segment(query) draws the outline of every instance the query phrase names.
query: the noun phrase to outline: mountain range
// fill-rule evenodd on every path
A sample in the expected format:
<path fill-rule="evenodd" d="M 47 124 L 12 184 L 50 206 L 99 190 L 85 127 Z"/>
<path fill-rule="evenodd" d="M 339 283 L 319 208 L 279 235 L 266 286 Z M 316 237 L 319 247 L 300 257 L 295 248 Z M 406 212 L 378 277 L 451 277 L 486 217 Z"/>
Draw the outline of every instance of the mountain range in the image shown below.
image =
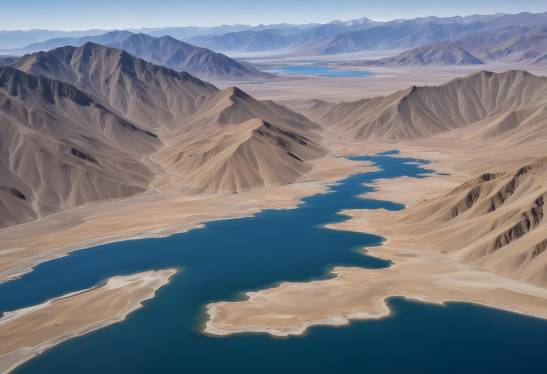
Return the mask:
<path fill-rule="evenodd" d="M 386 96 L 336 103 L 313 100 L 304 105 L 307 117 L 271 101 L 259 101 L 237 87 L 220 89 L 200 78 L 223 79 L 269 78 L 266 74 L 226 56 L 168 36 L 159 37 L 127 31 L 92 33 L 49 40 L 27 47 L 32 53 L 0 60 L 0 227 L 28 222 L 86 204 L 164 192 L 226 194 L 291 183 L 302 179 L 311 169 L 313 161 L 327 154 L 322 136 L 334 136 L 346 143 L 458 146 L 480 147 L 501 158 L 491 171 L 484 164 L 493 160 L 474 159 L 481 171 L 451 189 L 424 200 L 402 212 L 397 223 L 421 241 L 454 258 L 503 275 L 542 286 L 546 284 L 547 252 L 544 204 L 546 196 L 547 78 L 516 69 L 500 73 L 479 71 L 437 86 L 413 86 Z M 489 62 L 534 63 L 547 62 L 546 14 L 519 14 L 439 18 L 435 17 L 378 22 L 366 18 L 325 24 L 219 27 L 207 35 L 207 28 L 176 30 L 194 43 L 237 51 L 284 50 L 326 54 L 385 48 L 411 48 L 396 56 L 362 63 L 388 66 L 443 65 L 478 65 Z M 159 34 L 164 30 L 147 30 Z"/>
<path fill-rule="evenodd" d="M 455 41 L 473 35 L 502 32 L 523 34 L 531 30 L 543 27 L 547 24 L 547 13 L 520 13 L 514 14 L 475 15 L 463 17 L 429 17 L 410 19 L 400 19 L 382 22 L 371 20 L 365 17 L 348 21 L 334 21 L 323 24 L 305 24 L 301 25 L 283 24 L 250 26 L 246 25 L 226 25 L 214 27 L 180 27 L 127 30 L 136 33 L 145 33 L 155 37 L 170 36 L 186 42 L 217 51 L 229 51 L 250 52 L 284 50 L 302 54 L 328 54 L 345 53 L 373 49 L 407 49 L 447 41 Z M 75 45 L 75 39 L 85 38 L 77 43 L 83 44 L 88 41 L 104 44 L 100 39 L 85 39 L 103 34 L 107 31 L 95 30 L 74 32 L 34 31 L 0 31 L 0 49 L 39 48 L 35 43 L 45 42 L 51 39 L 48 49 L 65 45 Z"/>
<path fill-rule="evenodd" d="M 25 56 L 10 67 L 0 67 L 0 164 L 2 205 L 0 227 L 28 221 L 56 212 L 91 202 L 128 197 L 152 189 L 184 190 L 190 192 L 237 192 L 263 186 L 292 182 L 310 169 L 309 161 L 323 155 L 325 151 L 319 144 L 318 126 L 301 115 L 272 103 L 258 101 L 238 89 L 230 88 L 223 91 L 185 72 L 180 72 L 139 59 L 121 50 L 91 43 L 78 47 L 65 47 Z"/>
<path fill-rule="evenodd" d="M 547 160 L 545 156 L 547 133 L 547 79 L 524 71 L 513 70 L 500 73 L 482 71 L 452 80 L 440 86 L 411 87 L 388 96 L 335 104 L 314 100 L 305 108 L 309 115 L 331 132 L 349 142 L 359 141 L 368 144 L 399 144 L 431 148 L 443 154 L 451 152 L 449 148 L 459 148 L 473 155 L 463 160 L 451 159 L 450 172 L 456 174 L 463 168 L 470 177 L 448 190 L 441 189 L 434 194 L 426 194 L 414 204 L 397 215 L 396 230 L 427 248 L 432 248 L 457 259 L 505 276 L 542 286 L 547 285 L 547 231 L 544 209 L 547 192 Z"/>
<path fill-rule="evenodd" d="M 520 125 L 531 121 L 539 126 L 536 130 L 543 136 L 541 124 L 538 120 L 547 105 L 547 78 L 539 77 L 524 71 L 511 71 L 503 73 L 481 72 L 455 79 L 440 86 L 420 87 L 414 86 L 387 96 L 335 104 L 325 103 L 328 109 L 325 113 L 320 104 L 311 109 L 320 115 L 311 113 L 311 117 L 337 131 L 340 135 L 349 139 L 395 141 L 425 138 L 464 127 L 468 129 L 482 121 L 491 120 L 489 133 L 480 136 L 504 136 L 521 130 Z M 485 124 L 479 128 L 485 130 Z"/>
<path fill-rule="evenodd" d="M 406 49 L 446 41 L 454 41 L 473 34 L 494 32 L 510 28 L 524 32 L 531 29 L 543 26 L 547 23 L 547 13 L 520 13 L 518 14 L 499 14 L 484 16 L 450 17 L 445 18 L 433 17 L 378 22 L 365 18 L 345 22 L 337 21 L 288 32 L 283 28 L 267 28 L 262 30 L 250 29 L 221 34 L 193 36 L 187 40 L 192 43 L 219 51 L 245 51 L 288 50 L 304 54 L 332 54 L 353 52 L 374 49 Z"/>
<path fill-rule="evenodd" d="M 472 34 L 456 41 L 447 41 L 439 43 L 428 44 L 405 51 L 395 56 L 381 59 L 361 62 L 362 65 L 379 66 L 433 65 L 472 65 L 490 62 L 517 63 L 543 63 L 547 58 L 547 28 L 543 27 L 531 29 L 510 27 L 494 32 Z"/>
<path fill-rule="evenodd" d="M 545 187 L 547 172 L 547 158 L 541 157 L 517 167 L 501 171 L 483 173 L 459 185 L 446 193 L 415 206 L 405 212 L 403 220 L 406 225 L 412 225 L 422 241 L 463 262 L 470 263 L 496 273 L 512 278 L 542 286 L 547 284 L 547 263 L 545 253 L 547 246 L 547 226 L 544 219 L 544 207 L 547 194 Z"/>
<path fill-rule="evenodd" d="M 435 144 L 476 144 L 497 151 L 509 149 L 523 156 L 509 165 L 477 175 L 451 190 L 420 202 L 402 213 L 401 224 L 407 225 L 425 243 L 455 258 L 506 276 L 541 285 L 545 284 L 546 252 L 544 211 L 546 163 L 544 156 L 547 115 L 547 78 L 516 70 L 499 73 L 483 71 L 452 80 L 440 86 L 411 87 L 387 96 L 335 104 L 315 100 L 306 107 L 314 121 L 270 101 L 259 101 L 234 86 L 222 90 L 185 72 L 180 72 L 142 60 L 122 50 L 89 42 L 79 47 L 70 46 L 23 56 L 11 66 L 0 68 L 0 188 L 1 204 L 0 227 L 36 220 L 59 211 L 97 202 L 126 198 L 140 194 L 178 191 L 186 193 L 232 193 L 295 182 L 312 169 L 311 161 L 326 154 L 321 135 L 323 129 L 350 142 L 389 143 L 431 141 Z"/>
<path fill-rule="evenodd" d="M 547 13 L 519 13 L 511 14 L 478 15 L 463 17 L 430 17 L 379 22 L 365 17 L 348 21 L 334 21 L 324 24 L 282 24 L 253 26 L 243 25 L 208 27 L 191 27 L 142 29 L 147 33 L 119 30 L 103 33 L 92 30 L 83 37 L 80 31 L 75 36 L 65 33 L 60 37 L 29 44 L 22 48 L 6 51 L 12 55 L 45 51 L 64 46 L 80 46 L 91 42 L 125 50 L 142 59 L 180 71 L 186 71 L 202 79 L 217 81 L 252 81 L 272 79 L 273 75 L 259 70 L 248 63 L 238 61 L 216 51 L 245 53 L 250 52 L 281 52 L 295 55 L 325 55 L 372 50 L 406 50 L 397 55 L 377 60 L 360 61 L 355 64 L 367 66 L 383 66 L 476 65 L 493 62 L 543 64 L 547 62 Z M 14 61 L 12 56 L 2 56 L 0 60 L 2 66 Z"/>
<path fill-rule="evenodd" d="M 437 65 L 477 65 L 484 64 L 484 62 L 463 48 L 456 42 L 445 41 L 445 42 L 431 44 L 421 47 L 419 47 L 403 52 L 392 57 L 388 57 L 376 60 L 372 60 L 360 62 L 359 65 L 368 66 L 407 66 L 412 65 L 416 66 Z"/>
<path fill-rule="evenodd" d="M 40 51 L 46 51 L 65 46 L 73 46 L 78 47 L 90 42 L 124 50 L 137 57 L 158 65 L 162 65 L 177 71 L 186 71 L 202 79 L 215 80 L 252 80 L 273 78 L 271 74 L 260 71 L 248 64 L 239 62 L 225 55 L 207 49 L 194 46 L 176 39 L 170 36 L 165 36 L 158 38 L 141 33 L 137 34 L 127 31 L 113 31 L 104 34 L 77 38 L 66 38 L 52 39 L 44 42 L 32 44 L 25 48 L 20 52 L 33 53 Z"/>
<path fill-rule="evenodd" d="M 280 23 L 282 24 L 259 25 L 255 26 L 238 24 L 207 27 L 194 26 L 172 27 L 142 28 L 135 28 L 125 30 L 134 33 L 144 33 L 156 37 L 167 36 L 171 36 L 180 40 L 186 40 L 192 37 L 203 35 L 216 35 L 246 30 L 250 29 L 259 30 L 274 28 L 281 28 L 289 30 L 303 29 L 308 27 L 312 27 L 319 24 L 292 24 Z M 69 40 L 82 37 L 91 36 L 96 36 L 116 30 L 100 29 L 96 29 L 72 31 L 34 29 L 32 30 L 0 30 L 0 50 L 15 49 L 20 49 L 32 44 L 43 42 L 52 39 L 64 39 Z"/>

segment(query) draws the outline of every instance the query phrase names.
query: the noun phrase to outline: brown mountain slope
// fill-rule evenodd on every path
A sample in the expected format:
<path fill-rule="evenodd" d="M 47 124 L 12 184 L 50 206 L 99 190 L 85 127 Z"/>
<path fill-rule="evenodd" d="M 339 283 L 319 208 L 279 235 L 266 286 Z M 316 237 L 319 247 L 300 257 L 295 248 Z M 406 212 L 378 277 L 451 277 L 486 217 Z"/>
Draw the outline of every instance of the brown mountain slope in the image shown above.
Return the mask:
<path fill-rule="evenodd" d="M 255 99 L 237 87 L 229 87 L 222 91 L 218 91 L 213 94 L 208 96 L 204 101 L 202 107 L 204 109 L 197 112 L 188 118 L 184 125 L 178 129 L 184 131 L 197 127 L 201 128 L 213 124 L 218 124 L 223 125 L 243 122 L 252 118 L 261 118 L 270 122 L 276 122 L 283 121 L 285 125 L 291 127 L 296 131 L 300 130 L 305 132 L 315 129 L 319 129 L 319 126 L 305 117 L 271 101 L 260 101 Z"/>
<path fill-rule="evenodd" d="M 216 87 L 200 80 L 187 73 L 182 73 L 149 63 L 133 56 L 124 51 L 91 43 L 87 43 L 81 47 L 65 47 L 24 56 L 18 60 L 14 67 L 32 74 L 42 76 L 71 84 L 93 96 L 130 120 L 148 129 L 168 128 L 175 126 L 197 110 L 206 96 L 217 91 Z"/>
<path fill-rule="evenodd" d="M 253 67 L 239 62 L 225 55 L 203 48 L 186 43 L 169 36 L 165 36 L 157 38 L 141 33 L 131 35 L 121 42 L 109 44 L 112 47 L 122 49 L 133 55 L 155 64 L 164 66 L 179 71 L 185 71 L 202 79 L 237 80 L 245 80 L 266 79 L 275 77 L 271 74 L 260 71 Z"/>
<path fill-rule="evenodd" d="M 319 145 L 318 126 L 304 117 L 272 102 L 261 102 L 234 88 L 223 91 L 186 73 L 180 73 L 139 60 L 125 52 L 88 43 L 80 48 L 68 47 L 24 57 L 16 65 L 41 77 L 32 76 L 14 68 L 7 70 L 17 77 L 31 77 L 19 88 L 20 78 L 7 81 L 3 94 L 9 98 L 0 109 L 0 119 L 10 126 L 3 126 L 2 176 L 7 175 L 2 190 L 5 213 L 0 219 L 3 226 L 35 219 L 59 210 L 75 207 L 90 202 L 124 197 L 150 189 L 219 192 L 237 192 L 268 185 L 293 182 L 312 167 L 307 162 L 324 154 L 324 149 Z M 65 161 L 68 152 L 69 160 L 76 161 L 76 168 Z M 69 102 L 63 96 L 67 91 L 73 100 Z M 47 157 L 40 154 L 46 150 Z"/>
<path fill-rule="evenodd" d="M 0 69 L 0 170 L 1 179 L 0 186 L 2 206 L 0 218 L 0 227 L 37 218 L 61 209 L 71 208 L 88 202 L 123 197 L 145 191 L 154 176 L 141 161 L 142 157 L 154 151 L 161 143 L 155 134 L 141 129 L 115 114 L 83 92 L 67 84 L 41 77 L 36 77 L 6 66 Z"/>
<path fill-rule="evenodd" d="M 406 225 L 425 242 L 433 244 L 438 249 L 466 262 L 470 262 L 500 274 L 541 285 L 547 285 L 547 225 L 544 218 L 544 205 L 547 198 L 547 158 L 543 157 L 512 171 L 493 173 L 485 173 L 463 184 L 446 194 L 409 208 L 400 221 Z"/>
<path fill-rule="evenodd" d="M 18 57 L 14 56 L 4 55 L 0 55 L 0 67 L 3 66 L 10 66 L 17 61 Z"/>
<path fill-rule="evenodd" d="M 485 61 L 494 61 L 510 63 L 519 62 L 534 62 L 547 52 L 547 28 L 545 27 L 530 29 L 510 28 L 493 33 L 482 33 L 471 35 L 456 42 L 461 47 Z"/>
<path fill-rule="evenodd" d="M 362 63 L 363 65 L 380 66 L 414 66 L 437 65 L 475 65 L 484 64 L 481 60 L 454 42 L 446 41 L 444 42 L 431 44 L 406 51 L 394 56 L 376 60 L 366 61 Z"/>
<path fill-rule="evenodd" d="M 171 182 L 195 190 L 211 192 L 234 192 L 246 190 L 254 187 L 283 184 L 292 182 L 312 168 L 307 161 L 322 156 L 326 151 L 318 144 L 319 136 L 315 130 L 319 127 L 304 117 L 274 103 L 258 101 L 237 88 L 228 88 L 209 97 L 204 103 L 202 109 L 189 119 L 186 124 L 173 133 L 166 145 L 154 158 L 171 172 Z"/>
<path fill-rule="evenodd" d="M 195 46 L 169 36 L 156 37 L 142 33 L 134 33 L 123 30 L 115 30 L 103 34 L 86 36 L 78 38 L 56 38 L 29 45 L 20 51 L 31 53 L 42 51 L 48 51 L 56 48 L 68 46 L 80 47 L 89 42 L 124 50 L 130 54 L 154 64 L 162 65 L 177 71 L 185 71 L 202 79 L 213 79 L 231 81 L 242 81 L 271 78 L 275 76 L 258 70 L 249 64 L 240 62 L 227 56 L 208 49 Z"/>
<path fill-rule="evenodd" d="M 536 108 L 547 104 L 547 78 L 535 76 L 523 71 L 510 71 L 502 73 L 493 73 L 484 71 L 456 79 L 440 86 L 430 87 L 414 87 L 388 96 L 338 104 L 318 121 L 351 139 L 393 141 L 423 138 L 469 125 L 505 113 Z"/>
<path fill-rule="evenodd" d="M 408 50 L 395 56 L 376 60 L 362 61 L 361 65 L 380 66 L 406 66 L 451 65 L 470 65 L 481 64 L 485 62 L 524 63 L 543 63 L 541 58 L 547 51 L 547 27 L 537 28 L 509 27 L 495 32 L 475 33 L 455 41 L 447 41 L 429 44 Z"/>
<path fill-rule="evenodd" d="M 531 147 L 537 147 L 541 149 L 543 142 L 547 137 L 547 102 L 540 103 L 513 110 L 503 112 L 499 114 L 490 116 L 483 120 L 473 123 L 472 126 L 468 126 L 457 129 L 443 135 L 442 137 L 450 137 L 464 141 L 488 143 L 498 147 L 512 147 L 526 150 L 526 154 L 537 157 L 542 152 L 531 152 Z"/>
<path fill-rule="evenodd" d="M 174 175 L 177 185 L 181 185 L 193 190 L 209 192 L 238 192 L 261 186 L 281 185 L 292 182 L 311 169 L 311 165 L 307 161 L 317 158 L 324 154 L 324 149 L 311 140 L 294 132 L 272 124 L 256 118 L 231 126 L 215 126 L 204 131 L 191 131 L 158 154 L 160 159 Z"/>

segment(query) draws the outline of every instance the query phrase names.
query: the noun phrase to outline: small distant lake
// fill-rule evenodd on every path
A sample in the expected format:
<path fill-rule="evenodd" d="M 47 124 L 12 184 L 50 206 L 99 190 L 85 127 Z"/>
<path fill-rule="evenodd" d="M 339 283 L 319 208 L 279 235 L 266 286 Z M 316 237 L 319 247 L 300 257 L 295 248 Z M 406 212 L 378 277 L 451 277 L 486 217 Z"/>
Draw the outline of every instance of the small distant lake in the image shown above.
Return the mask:
<path fill-rule="evenodd" d="M 276 74 L 298 75 L 311 76 L 338 77 L 365 77 L 375 75 L 372 72 L 363 70 L 347 70 L 337 69 L 326 65 L 316 64 L 296 64 L 294 65 L 283 65 L 270 68 L 265 70 L 265 71 Z"/>

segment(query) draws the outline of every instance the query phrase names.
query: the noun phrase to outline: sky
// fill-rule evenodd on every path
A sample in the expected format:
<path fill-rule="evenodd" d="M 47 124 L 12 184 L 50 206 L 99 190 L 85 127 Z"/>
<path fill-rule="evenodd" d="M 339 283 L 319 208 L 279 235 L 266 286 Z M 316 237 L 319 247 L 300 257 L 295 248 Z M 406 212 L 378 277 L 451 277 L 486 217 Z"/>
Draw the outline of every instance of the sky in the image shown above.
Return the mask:
<path fill-rule="evenodd" d="M 240 24 L 303 23 L 318 22 L 322 23 L 337 19 L 344 20 L 366 17 L 376 20 L 386 20 L 434 15 L 441 16 L 480 14 L 490 14 L 499 12 L 514 13 L 523 11 L 536 12 L 547 12 L 547 0 L 541 0 L 356 0 L 196 0 L 192 1 L 184 0 L 50 0 L 0 0 L 0 30 L 32 29 L 79 30 L 97 28 L 104 29 L 179 26 L 210 26 L 224 24 Z"/>

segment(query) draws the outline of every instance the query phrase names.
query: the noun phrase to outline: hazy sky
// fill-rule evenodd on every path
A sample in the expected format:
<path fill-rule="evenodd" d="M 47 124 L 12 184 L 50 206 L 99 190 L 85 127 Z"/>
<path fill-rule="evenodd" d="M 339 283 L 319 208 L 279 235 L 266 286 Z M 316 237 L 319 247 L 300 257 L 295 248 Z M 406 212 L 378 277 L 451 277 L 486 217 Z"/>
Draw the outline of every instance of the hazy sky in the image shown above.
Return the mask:
<path fill-rule="evenodd" d="M 513 13 L 522 11 L 539 12 L 547 11 L 547 0 L 355 0 L 196 0 L 192 1 L 158 0 L 29 0 L 0 0 L 0 30 L 41 28 L 63 30 L 98 28 L 110 29 L 117 28 L 200 25 L 207 26 L 223 24 L 252 24 L 288 22 L 293 23 L 326 22 L 334 19 L 353 19 L 365 16 L 377 20 L 384 20 L 432 15 L 443 16 L 476 14 L 489 14 L 499 12 Z"/>

